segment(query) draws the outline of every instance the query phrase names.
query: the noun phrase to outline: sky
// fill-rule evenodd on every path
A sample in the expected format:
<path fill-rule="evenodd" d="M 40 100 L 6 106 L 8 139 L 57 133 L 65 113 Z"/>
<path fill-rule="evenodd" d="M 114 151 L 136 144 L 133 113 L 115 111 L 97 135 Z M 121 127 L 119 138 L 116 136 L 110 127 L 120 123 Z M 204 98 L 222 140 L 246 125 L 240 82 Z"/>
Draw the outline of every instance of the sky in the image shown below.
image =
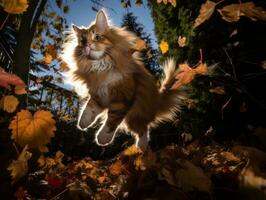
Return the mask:
<path fill-rule="evenodd" d="M 154 26 L 150 11 L 147 5 L 147 1 L 144 0 L 142 5 L 140 6 L 135 5 L 135 1 L 131 0 L 132 4 L 130 8 L 122 8 L 120 0 L 100 0 L 100 3 L 104 5 L 104 7 L 107 12 L 109 18 L 114 25 L 119 26 L 121 25 L 122 18 L 124 14 L 128 11 L 133 13 L 138 18 L 138 22 L 144 25 L 144 31 L 151 35 L 152 40 L 152 44 L 156 49 L 158 45 L 157 46 L 156 38 L 154 32 Z M 101 9 L 103 7 L 97 5 L 92 2 L 95 0 L 76 0 L 74 1 L 69 1 L 70 8 L 70 12 L 66 15 L 68 23 L 71 24 L 87 26 L 95 19 L 96 12 L 91 9 L 94 7 L 97 9 Z"/>

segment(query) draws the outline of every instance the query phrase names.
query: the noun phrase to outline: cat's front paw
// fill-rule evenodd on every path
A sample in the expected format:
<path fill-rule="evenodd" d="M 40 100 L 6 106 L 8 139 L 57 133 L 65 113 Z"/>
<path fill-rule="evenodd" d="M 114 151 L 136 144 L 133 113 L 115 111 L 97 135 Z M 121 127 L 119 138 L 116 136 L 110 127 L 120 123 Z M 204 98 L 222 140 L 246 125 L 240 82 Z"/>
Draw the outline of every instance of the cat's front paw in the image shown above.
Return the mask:
<path fill-rule="evenodd" d="M 104 126 L 101 128 L 100 129 L 96 135 L 96 138 L 95 139 L 97 144 L 101 146 L 106 146 L 113 142 L 113 140 L 115 136 L 115 131 L 111 131 L 108 126 Z"/>

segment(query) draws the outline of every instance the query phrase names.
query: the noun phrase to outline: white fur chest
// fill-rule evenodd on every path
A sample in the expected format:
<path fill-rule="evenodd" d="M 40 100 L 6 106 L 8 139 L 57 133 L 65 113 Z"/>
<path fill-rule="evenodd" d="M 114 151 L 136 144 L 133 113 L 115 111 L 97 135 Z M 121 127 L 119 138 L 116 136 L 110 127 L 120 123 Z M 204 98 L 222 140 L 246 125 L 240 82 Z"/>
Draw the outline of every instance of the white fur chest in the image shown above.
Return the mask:
<path fill-rule="evenodd" d="M 111 69 L 112 69 L 113 65 L 110 61 L 104 58 L 101 58 L 103 59 L 92 61 L 92 63 L 90 69 L 91 72 L 95 72 L 108 71 Z"/>

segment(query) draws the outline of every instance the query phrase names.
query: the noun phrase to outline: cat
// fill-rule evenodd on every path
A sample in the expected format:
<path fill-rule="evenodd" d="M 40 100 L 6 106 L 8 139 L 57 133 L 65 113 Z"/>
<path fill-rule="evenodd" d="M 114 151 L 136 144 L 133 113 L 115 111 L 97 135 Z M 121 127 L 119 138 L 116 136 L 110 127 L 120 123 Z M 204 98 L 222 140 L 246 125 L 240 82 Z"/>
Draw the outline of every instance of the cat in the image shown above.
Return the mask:
<path fill-rule="evenodd" d="M 164 77 L 157 83 L 153 76 L 146 70 L 137 52 L 133 50 L 138 39 L 132 32 L 111 25 L 104 10 L 100 10 L 97 14 L 94 22 L 88 27 L 78 27 L 72 24 L 72 29 L 66 39 L 62 49 L 62 60 L 68 65 L 69 69 L 67 75 L 69 82 L 73 85 L 80 96 L 86 101 L 80 110 L 77 127 L 82 130 L 85 130 L 93 125 L 101 116 L 103 123 L 95 135 L 95 140 L 98 145 L 106 146 L 112 143 L 118 130 L 124 130 L 133 134 L 136 138 L 136 143 L 143 151 L 147 148 L 149 140 L 149 129 L 155 127 L 161 122 L 174 120 L 177 112 L 179 112 L 186 96 L 184 89 L 174 90 L 170 90 L 175 81 L 175 77 L 177 73 L 175 60 L 171 58 L 166 61 L 164 65 Z"/>

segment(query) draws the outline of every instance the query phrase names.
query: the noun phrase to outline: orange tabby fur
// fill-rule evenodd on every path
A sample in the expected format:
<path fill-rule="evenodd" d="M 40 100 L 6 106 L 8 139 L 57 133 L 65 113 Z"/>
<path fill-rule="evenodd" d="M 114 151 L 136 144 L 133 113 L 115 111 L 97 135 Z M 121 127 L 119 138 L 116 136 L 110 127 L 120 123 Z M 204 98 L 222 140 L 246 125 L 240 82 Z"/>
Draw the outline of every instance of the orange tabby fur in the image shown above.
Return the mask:
<path fill-rule="evenodd" d="M 169 59 L 164 66 L 164 72 L 165 76 L 158 85 L 150 73 L 146 70 L 137 53 L 132 54 L 132 50 L 138 38 L 134 34 L 123 29 L 109 25 L 105 13 L 101 10 L 97 15 L 95 23 L 88 28 L 81 29 L 74 26 L 72 32 L 68 37 L 63 48 L 62 58 L 68 65 L 70 69 L 68 73 L 68 77 L 71 83 L 78 89 L 85 88 L 85 93 L 80 95 L 88 99 L 82 108 L 78 121 L 78 127 L 84 130 L 93 124 L 100 115 L 106 116 L 103 124 L 96 134 L 96 142 L 101 145 L 105 145 L 110 144 L 113 140 L 118 127 L 122 127 L 140 137 L 139 145 L 145 150 L 148 140 L 148 129 L 157 125 L 159 122 L 173 120 L 177 111 L 180 111 L 180 106 L 184 97 L 184 93 L 182 90 L 176 91 L 170 89 L 175 80 L 176 71 L 174 59 Z"/>

